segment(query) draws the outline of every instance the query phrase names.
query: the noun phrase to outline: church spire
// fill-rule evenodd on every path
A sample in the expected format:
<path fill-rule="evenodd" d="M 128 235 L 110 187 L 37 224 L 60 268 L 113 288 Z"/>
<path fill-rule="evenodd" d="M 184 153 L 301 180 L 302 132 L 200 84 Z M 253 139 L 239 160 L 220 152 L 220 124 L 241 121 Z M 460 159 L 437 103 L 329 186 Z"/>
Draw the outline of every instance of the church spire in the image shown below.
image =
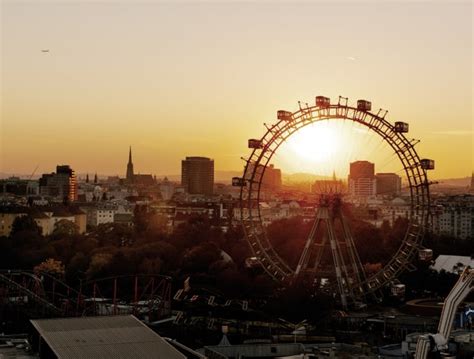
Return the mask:
<path fill-rule="evenodd" d="M 132 150 L 130 145 L 129 150 L 129 157 L 127 167 L 126 175 L 126 179 L 128 183 L 132 183 L 134 178 L 134 172 L 132 158 Z"/>

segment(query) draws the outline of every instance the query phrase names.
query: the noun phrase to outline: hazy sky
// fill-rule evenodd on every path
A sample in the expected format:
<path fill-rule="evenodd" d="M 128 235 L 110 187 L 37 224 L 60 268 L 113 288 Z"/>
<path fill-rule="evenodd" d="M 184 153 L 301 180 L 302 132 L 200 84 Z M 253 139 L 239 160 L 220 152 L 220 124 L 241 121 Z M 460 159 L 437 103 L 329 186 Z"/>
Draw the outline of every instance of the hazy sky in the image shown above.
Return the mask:
<path fill-rule="evenodd" d="M 417 148 L 421 156 L 436 159 L 437 168 L 433 177 L 458 177 L 470 175 L 473 168 L 473 2 L 381 2 L 271 2 L 249 1 L 243 2 L 73 1 L 37 1 L 2 1 L 2 65 L 1 172 L 30 173 L 39 164 L 38 173 L 53 171 L 56 164 L 68 163 L 79 173 L 125 174 L 128 146 L 133 145 L 135 169 L 142 173 L 175 174 L 180 172 L 180 160 L 188 154 L 213 157 L 217 170 L 241 169 L 240 157 L 247 154 L 246 139 L 263 136 L 263 123 L 274 121 L 277 109 L 297 110 L 297 100 L 313 103 L 315 95 L 323 94 L 335 99 L 340 95 L 347 96 L 353 104 L 359 97 L 371 100 L 375 109 L 381 107 L 389 110 L 388 120 L 410 122 L 410 137 L 422 139 Z M 291 154 L 283 154 L 284 163 L 292 164 Z M 299 169 L 289 166 L 283 170 L 295 172 Z"/>

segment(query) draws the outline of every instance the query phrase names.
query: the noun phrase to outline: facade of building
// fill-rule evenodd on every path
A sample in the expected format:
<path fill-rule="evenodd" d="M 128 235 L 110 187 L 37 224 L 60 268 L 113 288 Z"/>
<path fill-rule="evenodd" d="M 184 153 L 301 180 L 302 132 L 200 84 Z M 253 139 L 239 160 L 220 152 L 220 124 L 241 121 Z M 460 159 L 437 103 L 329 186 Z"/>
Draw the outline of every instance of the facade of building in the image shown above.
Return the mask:
<path fill-rule="evenodd" d="M 41 234 L 44 236 L 51 235 L 56 227 L 56 224 L 62 220 L 66 220 L 76 224 L 79 234 L 82 234 L 86 232 L 86 214 L 77 207 L 72 207 L 55 206 L 51 207 L 0 207 L 0 236 L 9 236 L 11 233 L 14 220 L 18 217 L 30 215 L 41 229 Z"/>
<path fill-rule="evenodd" d="M 461 239 L 474 239 L 474 195 L 470 194 L 462 195 L 450 196 L 439 198 L 435 201 L 436 209 L 437 209 L 433 218 L 433 231 L 438 234 L 442 234 Z"/>
<path fill-rule="evenodd" d="M 257 173 L 262 173 L 263 171 L 262 188 L 263 190 L 276 191 L 280 190 L 282 185 L 282 176 L 281 169 L 275 168 L 273 164 L 271 164 L 265 168 L 263 165 L 259 165 Z M 251 163 L 246 173 L 251 174 L 254 170 L 255 164 Z M 248 179 L 250 178 L 245 178 Z"/>
<path fill-rule="evenodd" d="M 214 160 L 204 157 L 186 157 L 186 159 L 182 160 L 181 183 L 187 193 L 192 194 L 211 195 L 213 194 L 214 178 Z"/>
<path fill-rule="evenodd" d="M 365 198 L 376 195 L 376 181 L 374 171 L 374 164 L 370 162 L 366 161 L 357 161 L 350 164 L 350 172 L 348 177 L 349 193 L 351 196 Z"/>
<path fill-rule="evenodd" d="M 9 236 L 12 230 L 13 223 L 17 217 L 25 216 L 28 213 L 26 208 L 20 208 L 12 207 L 14 208 L 6 207 L 4 208 L 0 208 L 0 236 Z"/>
<path fill-rule="evenodd" d="M 23 179 L 16 177 L 12 177 L 0 180 L 0 194 L 5 193 L 13 194 L 19 196 L 24 196 L 39 195 L 39 186 L 38 181 L 29 180 Z"/>
<path fill-rule="evenodd" d="M 76 201 L 78 196 L 78 187 L 75 172 L 67 165 L 58 165 L 56 168 L 56 173 L 47 174 L 43 174 L 39 181 L 39 187 L 41 195 L 53 197 L 64 201 L 66 200 L 70 202 Z"/>
<path fill-rule="evenodd" d="M 265 170 L 265 172 L 263 178 L 262 185 L 264 189 L 269 189 L 275 191 L 277 191 L 281 189 L 282 183 L 282 174 L 280 169 L 276 168 L 275 168 L 273 164 L 270 164 Z"/>
<path fill-rule="evenodd" d="M 376 185 L 376 195 L 387 195 L 396 196 L 400 194 L 401 190 L 401 177 L 394 173 L 378 173 L 375 175 Z"/>

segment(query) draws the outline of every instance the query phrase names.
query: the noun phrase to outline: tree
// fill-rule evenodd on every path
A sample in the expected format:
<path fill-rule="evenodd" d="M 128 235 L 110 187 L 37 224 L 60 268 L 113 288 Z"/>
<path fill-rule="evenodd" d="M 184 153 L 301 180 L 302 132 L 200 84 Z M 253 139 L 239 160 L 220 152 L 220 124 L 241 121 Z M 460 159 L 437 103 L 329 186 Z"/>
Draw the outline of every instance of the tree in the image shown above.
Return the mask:
<path fill-rule="evenodd" d="M 33 232 L 40 235 L 42 234 L 42 230 L 31 216 L 27 215 L 24 215 L 16 217 L 12 224 L 12 230 L 10 236 L 12 236 L 19 232 L 24 231 Z"/>
<path fill-rule="evenodd" d="M 52 234 L 55 236 L 71 236 L 75 235 L 79 233 L 79 229 L 77 225 L 74 223 L 66 219 L 61 219 L 60 221 L 56 222 L 54 227 L 55 227 Z"/>
<path fill-rule="evenodd" d="M 106 273 L 114 254 L 110 253 L 97 253 L 92 256 L 89 266 L 86 272 L 87 279 L 97 278 Z"/>
<path fill-rule="evenodd" d="M 195 246 L 191 249 L 184 255 L 183 262 L 183 269 L 191 273 L 200 272 L 208 272 L 210 265 L 216 261 L 221 259 L 221 255 L 220 251 L 215 244 L 211 243 L 203 243 Z"/>
<path fill-rule="evenodd" d="M 54 258 L 48 258 L 48 259 L 44 261 L 38 265 L 34 267 L 34 274 L 39 275 L 43 272 L 45 272 L 49 274 L 59 278 L 63 278 L 65 273 L 65 267 L 62 263 L 61 261 L 53 259 Z"/>

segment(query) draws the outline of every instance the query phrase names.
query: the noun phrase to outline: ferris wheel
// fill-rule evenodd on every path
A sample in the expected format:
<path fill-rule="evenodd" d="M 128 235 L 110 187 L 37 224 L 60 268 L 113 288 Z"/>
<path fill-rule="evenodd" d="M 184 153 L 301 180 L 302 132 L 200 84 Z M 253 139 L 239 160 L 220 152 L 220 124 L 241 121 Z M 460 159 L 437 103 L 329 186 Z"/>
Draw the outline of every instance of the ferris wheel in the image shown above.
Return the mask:
<path fill-rule="evenodd" d="M 294 112 L 281 110 L 277 111 L 277 122 L 271 125 L 266 125 L 266 131 L 260 139 L 250 139 L 247 144 L 251 152 L 246 161 L 243 177 L 233 177 L 233 185 L 240 188 L 240 215 L 246 239 L 249 244 L 253 255 L 269 276 L 282 284 L 292 283 L 302 277 L 316 278 L 327 275 L 321 264 L 323 250 L 326 246 L 334 276 L 334 292 L 338 292 L 343 307 L 347 307 L 350 301 L 355 301 L 380 291 L 383 287 L 395 283 L 400 273 L 413 267 L 412 263 L 424 249 L 422 245 L 423 236 L 428 223 L 430 205 L 428 171 L 434 169 L 434 161 L 430 159 L 420 159 L 415 149 L 417 140 L 407 138 L 405 134 L 409 132 L 409 125 L 404 122 L 390 123 L 385 119 L 387 112 L 381 109 L 374 113 L 371 109 L 371 102 L 359 99 L 355 107 L 348 104 L 348 99 L 340 96 L 336 104 L 331 104 L 329 97 L 317 96 L 313 105 L 299 103 L 299 109 Z M 399 161 L 406 180 L 406 188 L 409 195 L 409 223 L 405 234 L 398 249 L 382 268 L 374 274 L 366 275 L 352 237 L 350 223 L 344 214 L 341 195 L 324 195 L 314 210 L 314 221 L 296 267 L 292 266 L 275 250 L 267 233 L 260 205 L 264 188 L 264 176 L 272 160 L 282 144 L 300 129 L 323 120 L 332 121 L 340 119 L 364 126 L 382 140 Z M 334 228 L 336 221 L 341 229 L 338 235 Z M 324 233 L 321 239 L 316 238 L 320 232 Z"/>

